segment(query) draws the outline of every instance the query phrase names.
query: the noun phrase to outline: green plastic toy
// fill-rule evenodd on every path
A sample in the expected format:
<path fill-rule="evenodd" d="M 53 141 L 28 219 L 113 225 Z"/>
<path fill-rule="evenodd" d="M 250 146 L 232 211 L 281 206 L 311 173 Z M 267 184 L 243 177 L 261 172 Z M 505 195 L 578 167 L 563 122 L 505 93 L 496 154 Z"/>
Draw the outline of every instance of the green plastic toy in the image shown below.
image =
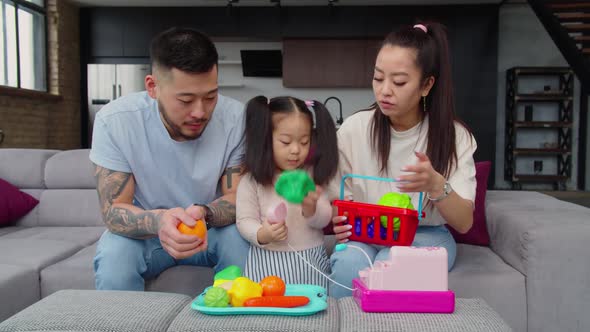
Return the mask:
<path fill-rule="evenodd" d="M 404 194 L 395 192 L 391 192 L 383 195 L 380 199 L 377 204 L 380 205 L 394 207 L 410 209 L 414 209 L 411 198 L 408 194 Z M 400 225 L 400 218 L 394 216 L 393 225 L 395 231 L 399 231 Z M 381 216 L 380 219 L 381 224 L 383 227 L 387 227 L 387 216 Z"/>
<path fill-rule="evenodd" d="M 235 265 L 230 265 L 215 274 L 214 279 L 215 280 L 233 280 L 237 278 L 242 276 L 242 273 L 241 268 Z"/>
<path fill-rule="evenodd" d="M 303 170 L 291 170 L 289 171 L 284 171 L 279 177 L 275 185 L 275 189 L 277 193 L 290 203 L 301 204 L 308 192 L 316 190 L 315 184 L 307 172 Z"/>
<path fill-rule="evenodd" d="M 207 290 L 204 296 L 203 301 L 204 299 L 204 305 L 208 307 L 226 307 L 229 305 L 230 299 L 228 292 L 224 288 L 218 287 L 212 287 Z"/>

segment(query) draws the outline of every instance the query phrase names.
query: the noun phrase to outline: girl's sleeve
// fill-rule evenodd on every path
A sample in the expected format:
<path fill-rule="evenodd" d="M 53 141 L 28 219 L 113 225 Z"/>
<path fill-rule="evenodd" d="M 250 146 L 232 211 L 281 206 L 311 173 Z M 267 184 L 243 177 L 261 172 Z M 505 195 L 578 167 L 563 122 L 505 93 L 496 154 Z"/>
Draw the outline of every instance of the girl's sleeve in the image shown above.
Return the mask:
<path fill-rule="evenodd" d="M 325 227 L 330 223 L 332 215 L 332 207 L 328 198 L 326 194 L 322 194 L 317 202 L 315 214 L 307 219 L 308 224 L 313 228 L 319 229 L 323 229 Z"/>
<path fill-rule="evenodd" d="M 258 196 L 256 188 L 256 183 L 250 175 L 245 175 L 240 181 L 237 189 L 236 206 L 236 226 L 241 236 L 253 245 L 260 247 L 265 247 L 257 242 L 257 232 L 262 226 L 262 217 L 259 208 Z"/>

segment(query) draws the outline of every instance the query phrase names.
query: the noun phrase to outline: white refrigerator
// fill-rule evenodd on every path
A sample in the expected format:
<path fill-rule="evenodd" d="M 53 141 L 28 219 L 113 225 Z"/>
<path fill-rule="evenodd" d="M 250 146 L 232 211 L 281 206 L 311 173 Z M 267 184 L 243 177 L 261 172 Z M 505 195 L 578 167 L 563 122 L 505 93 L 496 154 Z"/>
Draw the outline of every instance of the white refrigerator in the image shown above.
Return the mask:
<path fill-rule="evenodd" d="M 131 93 L 145 90 L 145 76 L 151 73 L 151 64 L 88 64 L 88 87 L 89 135 L 89 142 L 91 142 L 93 124 L 96 113 L 105 105 L 111 101 Z"/>

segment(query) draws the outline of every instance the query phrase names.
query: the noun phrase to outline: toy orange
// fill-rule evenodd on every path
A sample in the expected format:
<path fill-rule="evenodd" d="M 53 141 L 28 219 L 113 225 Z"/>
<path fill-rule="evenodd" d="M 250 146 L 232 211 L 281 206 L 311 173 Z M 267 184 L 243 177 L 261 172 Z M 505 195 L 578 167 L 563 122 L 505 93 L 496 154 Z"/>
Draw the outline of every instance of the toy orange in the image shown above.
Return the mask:
<path fill-rule="evenodd" d="M 181 233 L 189 235 L 195 235 L 202 239 L 206 239 L 207 231 L 206 225 L 204 221 L 200 219 L 196 221 L 196 225 L 192 227 L 188 226 L 182 222 L 178 224 L 177 228 Z"/>
<path fill-rule="evenodd" d="M 263 293 L 262 296 L 283 296 L 285 292 L 286 286 L 284 281 L 280 277 L 276 276 L 267 276 L 258 283 L 262 286 Z"/>

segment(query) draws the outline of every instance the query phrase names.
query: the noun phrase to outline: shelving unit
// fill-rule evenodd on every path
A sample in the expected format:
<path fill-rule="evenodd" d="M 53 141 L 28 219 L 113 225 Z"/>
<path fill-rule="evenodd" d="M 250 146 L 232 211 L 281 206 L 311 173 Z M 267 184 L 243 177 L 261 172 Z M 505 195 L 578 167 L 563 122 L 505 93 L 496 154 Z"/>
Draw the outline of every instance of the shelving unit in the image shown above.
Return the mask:
<path fill-rule="evenodd" d="M 527 182 L 546 183 L 552 183 L 555 190 L 565 190 L 565 184 L 571 175 L 571 171 L 573 104 L 573 89 L 574 75 L 572 69 L 565 67 L 515 67 L 507 70 L 506 103 L 505 156 L 504 172 L 506 180 L 511 182 L 513 189 L 522 189 L 522 184 Z M 535 174 L 533 168 L 529 173 L 521 174 L 517 172 L 517 158 L 530 156 L 549 157 L 555 157 L 557 162 L 557 174 Z M 557 141 L 548 146 L 540 146 L 539 148 L 521 147 L 517 144 L 517 133 L 522 130 L 550 130 L 557 131 Z M 535 121 L 531 119 L 519 119 L 518 113 L 519 105 L 526 104 L 531 106 L 542 104 L 549 105 L 555 105 L 558 116 L 558 121 Z M 558 81 L 558 86 L 545 91 L 524 92 L 519 90 L 519 81 L 525 77 L 533 78 L 542 82 L 543 79 L 551 78 Z M 532 114 L 536 114 L 532 109 Z"/>

